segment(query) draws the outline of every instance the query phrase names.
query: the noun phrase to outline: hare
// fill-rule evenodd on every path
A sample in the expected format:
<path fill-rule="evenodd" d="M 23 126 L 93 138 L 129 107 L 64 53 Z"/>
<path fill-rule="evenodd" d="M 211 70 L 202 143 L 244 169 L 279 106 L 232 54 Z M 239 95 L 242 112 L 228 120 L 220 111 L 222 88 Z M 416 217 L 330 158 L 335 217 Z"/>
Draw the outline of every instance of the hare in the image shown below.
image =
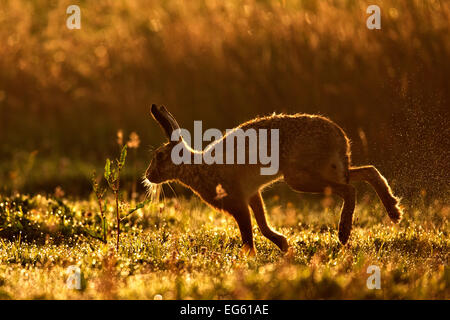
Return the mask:
<path fill-rule="evenodd" d="M 344 245 L 348 242 L 352 226 L 352 218 L 355 207 L 355 189 L 349 182 L 365 181 L 372 185 L 382 202 L 391 220 L 395 223 L 400 221 L 402 214 L 398 200 L 393 194 L 386 180 L 374 166 L 351 167 L 351 154 L 349 140 L 344 132 L 337 124 L 322 116 L 302 114 L 287 115 L 283 114 L 260 117 L 244 123 L 234 129 L 279 129 L 279 172 L 273 175 L 260 175 L 260 164 L 183 164 L 174 164 L 171 157 L 173 148 L 180 143 L 184 144 L 191 157 L 206 152 L 192 149 L 185 143 L 182 137 L 177 141 L 171 141 L 172 133 L 180 128 L 174 117 L 163 107 L 152 104 L 151 114 L 160 125 L 169 141 L 157 149 L 145 174 L 146 181 L 156 184 L 175 181 L 189 188 L 205 202 L 213 208 L 227 212 L 235 218 L 241 234 L 244 252 L 251 255 L 256 253 L 253 241 L 251 217 L 249 207 L 253 211 L 254 217 L 261 232 L 284 252 L 288 250 L 289 246 L 286 237 L 272 229 L 266 219 L 265 208 L 261 193 L 263 188 L 282 178 L 296 192 L 321 193 L 327 189 L 344 200 L 340 218 L 338 234 L 340 242 Z M 231 132 L 210 144 L 225 143 L 230 137 Z"/>

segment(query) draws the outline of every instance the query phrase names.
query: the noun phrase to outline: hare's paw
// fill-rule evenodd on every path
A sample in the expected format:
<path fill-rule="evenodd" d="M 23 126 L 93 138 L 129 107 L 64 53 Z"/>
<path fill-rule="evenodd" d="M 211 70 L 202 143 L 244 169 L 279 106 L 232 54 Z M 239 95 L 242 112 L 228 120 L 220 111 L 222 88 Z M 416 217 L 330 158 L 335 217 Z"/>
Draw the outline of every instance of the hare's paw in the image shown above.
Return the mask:
<path fill-rule="evenodd" d="M 295 254 L 296 252 L 293 247 L 289 247 L 285 252 L 284 250 L 284 257 L 285 261 L 293 263 L 295 260 Z"/>
<path fill-rule="evenodd" d="M 289 251 L 290 247 L 288 242 L 286 238 L 287 237 L 282 236 L 279 241 L 279 245 L 278 245 L 281 251 L 285 253 L 287 253 Z"/>
<path fill-rule="evenodd" d="M 390 206 L 387 207 L 387 211 L 390 218 L 394 223 L 399 223 L 401 220 L 403 215 L 403 211 L 400 204 L 399 204 L 398 200 L 394 198 L 395 199 Z"/>
<path fill-rule="evenodd" d="M 251 246 L 247 244 L 244 244 L 241 250 L 241 255 L 245 257 L 255 257 L 256 255 L 256 250 L 254 246 Z"/>

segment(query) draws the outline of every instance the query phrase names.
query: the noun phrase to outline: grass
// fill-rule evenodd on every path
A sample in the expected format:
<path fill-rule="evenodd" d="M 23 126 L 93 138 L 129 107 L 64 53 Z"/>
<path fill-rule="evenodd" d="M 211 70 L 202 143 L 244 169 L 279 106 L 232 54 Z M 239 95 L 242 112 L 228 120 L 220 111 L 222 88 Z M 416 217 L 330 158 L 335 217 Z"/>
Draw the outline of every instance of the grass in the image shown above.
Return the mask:
<path fill-rule="evenodd" d="M 333 198 L 307 199 L 302 195 L 292 202 L 282 202 L 278 196 L 266 196 L 270 222 L 287 236 L 293 250 L 285 256 L 255 229 L 255 239 L 258 252 L 256 258 L 248 258 L 240 254 L 241 240 L 237 227 L 231 217 L 211 210 L 197 199 L 175 198 L 153 203 L 137 211 L 122 223 L 120 251 L 116 253 L 114 237 L 114 198 L 108 199 L 107 207 L 109 242 L 105 244 L 89 236 L 89 232 L 101 231 L 100 213 L 94 196 L 87 200 L 74 200 L 18 195 L 13 198 L 0 198 L 0 297 L 4 299 L 153 299 L 159 295 L 164 299 L 426 299 L 450 299 L 450 284 L 448 218 L 450 208 L 439 202 L 417 209 L 407 209 L 401 225 L 392 225 L 378 202 L 365 195 L 356 209 L 354 227 L 349 245 L 342 247 L 338 242 L 336 229 L 340 205 Z M 67 269 L 71 264 L 81 267 L 85 285 L 81 291 L 66 288 Z M 381 270 L 381 290 L 369 290 L 366 285 L 368 265 L 378 265 Z"/>
<path fill-rule="evenodd" d="M 11 299 L 96 299 L 211 298 L 292 298 L 413 298 L 449 298 L 449 187 L 450 130 L 448 76 L 450 72 L 450 2 L 435 0 L 307 0 L 184 1 L 174 0 L 80 1 L 82 30 L 69 30 L 65 27 L 67 6 L 75 4 L 68 0 L 0 0 L 0 298 Z M 360 195 L 351 241 L 345 248 L 337 241 L 338 205 L 335 198 L 278 196 L 270 189 L 266 196 L 271 224 L 288 236 L 293 252 L 284 256 L 254 228 L 258 255 L 254 260 L 240 256 L 241 238 L 231 217 L 216 213 L 194 198 L 177 198 L 149 204 L 122 220 L 119 252 L 115 248 L 117 211 L 125 215 L 140 205 L 142 189 L 136 183 L 151 159 L 147 149 L 160 145 L 163 135 L 148 114 L 150 103 L 165 104 L 184 128 L 192 129 L 193 120 L 204 120 L 204 128 L 231 128 L 258 115 L 275 112 L 324 114 L 343 127 L 352 142 L 353 164 L 374 164 L 383 174 L 407 208 L 401 225 L 393 226 L 371 192 Z M 115 138 L 118 130 L 132 141 L 133 132 L 142 139 L 141 148 L 132 150 L 120 175 L 120 187 L 131 194 L 121 193 L 120 208 L 111 193 L 100 201 L 106 208 L 104 218 L 90 184 L 91 173 L 104 169 L 104 158 L 114 158 L 119 151 Z M 78 264 L 85 278 L 85 289 L 78 291 L 66 288 L 67 267 Z M 366 29 L 366 6 L 374 4 L 380 5 L 382 30 Z M 373 264 L 381 267 L 382 290 L 367 290 L 367 267 Z"/>
<path fill-rule="evenodd" d="M 52 191 L 58 184 L 66 191 L 83 192 L 82 180 L 75 178 L 81 169 L 88 178 L 93 168 L 100 170 L 106 157 L 118 153 L 113 139 L 117 130 L 136 131 L 142 138 L 142 146 L 157 145 L 162 141 L 159 128 L 150 118 L 148 109 L 152 103 L 163 104 L 176 116 L 181 126 L 191 130 L 194 120 L 204 120 L 204 127 L 226 130 L 256 116 L 280 112 L 319 113 L 330 117 L 345 129 L 352 141 L 355 163 L 374 163 L 391 182 L 395 178 L 404 195 L 419 192 L 425 188 L 439 196 L 446 189 L 449 178 L 450 137 L 448 76 L 450 72 L 450 2 L 437 0 L 382 0 L 366 1 L 344 0 L 236 0 L 222 1 L 202 0 L 188 1 L 176 0 L 80 1 L 82 29 L 73 31 L 66 28 L 66 8 L 74 3 L 70 0 L 0 0 L 0 144 L 0 188 L 21 192 Z M 366 29 L 367 7 L 373 4 L 381 6 L 382 30 Z M 34 170 L 28 171 L 26 163 L 35 150 Z M 140 153 L 139 160 L 147 161 L 145 153 Z"/>

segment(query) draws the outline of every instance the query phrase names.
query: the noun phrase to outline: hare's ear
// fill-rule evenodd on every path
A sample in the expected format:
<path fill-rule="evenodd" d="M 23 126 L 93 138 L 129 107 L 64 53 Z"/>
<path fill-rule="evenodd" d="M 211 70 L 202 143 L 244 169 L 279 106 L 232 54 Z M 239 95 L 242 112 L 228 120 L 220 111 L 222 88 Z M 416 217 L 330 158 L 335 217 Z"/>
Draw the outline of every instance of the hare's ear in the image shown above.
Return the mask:
<path fill-rule="evenodd" d="M 166 135 L 169 140 L 171 139 L 171 135 L 174 130 L 179 129 L 179 126 L 177 122 L 173 116 L 168 112 L 164 106 L 159 107 L 154 104 L 152 104 L 151 109 L 151 113 L 153 117 L 160 125 L 164 131 Z"/>

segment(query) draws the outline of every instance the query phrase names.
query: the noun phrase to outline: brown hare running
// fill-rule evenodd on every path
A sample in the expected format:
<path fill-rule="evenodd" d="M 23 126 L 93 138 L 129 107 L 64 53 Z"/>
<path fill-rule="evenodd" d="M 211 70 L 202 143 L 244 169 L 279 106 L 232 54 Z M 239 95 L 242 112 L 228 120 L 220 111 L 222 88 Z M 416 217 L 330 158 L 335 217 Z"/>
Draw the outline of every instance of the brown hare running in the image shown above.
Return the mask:
<path fill-rule="evenodd" d="M 208 204 L 217 209 L 225 211 L 234 216 L 240 230 L 245 253 L 255 254 L 249 206 L 251 208 L 262 234 L 274 243 L 283 251 L 287 251 L 289 246 L 286 237 L 273 230 L 266 221 L 265 209 L 261 194 L 262 188 L 282 178 L 293 189 L 298 192 L 321 193 L 327 189 L 344 199 L 340 220 L 338 236 L 341 243 L 346 244 L 349 238 L 352 226 L 352 218 L 355 207 L 355 188 L 348 183 L 356 181 L 365 181 L 372 185 L 382 202 L 391 220 L 396 223 L 400 221 L 402 213 L 397 199 L 393 194 L 386 180 L 374 166 L 350 167 L 350 146 L 349 141 L 342 129 L 330 120 L 321 116 L 301 114 L 289 115 L 274 115 L 255 119 L 242 124 L 211 144 L 225 143 L 227 139 L 234 139 L 231 135 L 235 130 L 260 129 L 278 129 L 279 149 L 279 171 L 273 175 L 260 175 L 261 164 L 210 164 L 202 163 L 198 164 L 174 163 L 171 157 L 173 148 L 181 143 L 191 158 L 204 154 L 208 148 L 202 151 L 194 150 L 181 138 L 177 141 L 171 141 L 172 133 L 180 128 L 174 117 L 162 106 L 151 105 L 151 113 L 162 128 L 170 141 L 157 149 L 145 175 L 149 182 L 158 184 L 170 181 L 176 181 L 189 188 Z"/>

